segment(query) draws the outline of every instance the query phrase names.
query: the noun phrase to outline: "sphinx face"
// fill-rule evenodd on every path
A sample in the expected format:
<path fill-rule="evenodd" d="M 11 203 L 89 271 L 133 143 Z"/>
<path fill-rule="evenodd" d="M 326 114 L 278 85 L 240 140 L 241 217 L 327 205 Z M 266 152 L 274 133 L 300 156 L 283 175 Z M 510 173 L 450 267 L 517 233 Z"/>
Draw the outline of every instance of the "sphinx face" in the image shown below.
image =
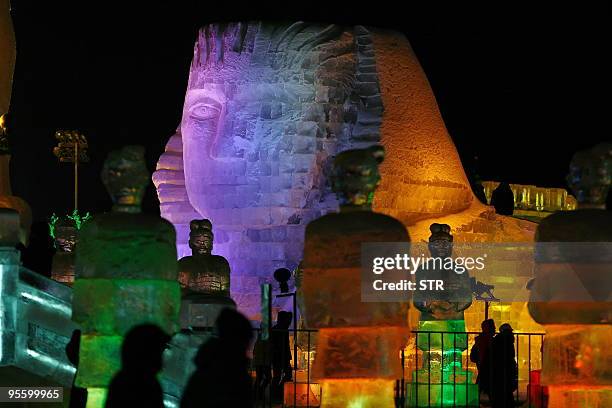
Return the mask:
<path fill-rule="evenodd" d="M 190 90 L 187 94 L 181 127 L 183 144 L 185 183 L 190 202 L 197 212 L 214 220 L 216 226 L 232 224 L 237 220 L 246 225 L 263 227 L 287 222 L 292 217 L 300 219 L 307 215 L 307 210 L 316 207 L 325 187 L 325 179 L 316 163 L 325 161 L 330 152 L 323 147 L 323 138 L 319 134 L 319 124 L 308 121 L 307 112 L 303 112 L 299 92 L 292 83 L 261 84 L 254 79 L 248 80 L 249 66 L 244 66 L 238 71 L 243 79 L 229 77 L 226 84 L 205 84 L 203 88 Z M 327 140 L 328 147 L 333 148 L 335 140 Z M 274 214 L 266 209 L 277 209 Z M 310 91 L 314 94 L 314 86 Z"/>
<path fill-rule="evenodd" d="M 330 194 L 323 171 L 325 164 L 341 145 L 350 143 L 350 115 L 345 114 L 354 93 L 355 69 L 356 65 L 352 33 L 336 28 L 330 33 L 329 43 L 314 43 L 326 27 L 305 25 L 297 27 L 278 27 L 275 35 L 273 26 L 237 24 L 223 27 L 215 26 L 204 29 L 197 45 L 181 122 L 185 184 L 190 203 L 198 213 L 213 220 L 215 226 L 242 225 L 254 228 L 267 228 L 278 225 L 300 225 L 336 205 L 332 202 L 322 204 Z"/>

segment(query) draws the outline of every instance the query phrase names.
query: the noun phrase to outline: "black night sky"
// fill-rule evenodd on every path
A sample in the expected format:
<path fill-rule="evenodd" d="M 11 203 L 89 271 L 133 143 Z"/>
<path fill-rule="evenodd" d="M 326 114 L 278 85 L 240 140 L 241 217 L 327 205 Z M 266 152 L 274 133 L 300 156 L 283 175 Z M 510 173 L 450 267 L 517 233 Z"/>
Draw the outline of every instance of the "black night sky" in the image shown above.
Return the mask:
<path fill-rule="evenodd" d="M 198 27 L 210 22 L 263 19 L 302 20 L 383 26 L 406 33 L 429 79 L 448 128 L 458 148 L 466 170 L 475 169 L 482 178 L 545 186 L 565 186 L 564 179 L 572 152 L 611 138 L 604 110 L 609 111 L 610 36 L 609 9 L 606 4 L 559 9 L 559 3 L 535 7 L 528 3 L 514 9 L 475 5 L 465 8 L 441 3 L 418 9 L 402 2 L 358 2 L 321 5 L 308 1 L 286 1 L 278 4 L 249 1 L 249 5 L 233 2 L 212 6 L 213 2 L 150 2 L 126 8 L 127 1 L 105 2 L 97 8 L 68 4 L 12 0 L 17 44 L 17 61 L 8 126 L 13 157 L 11 169 L 14 194 L 25 198 L 32 206 L 35 219 L 42 220 L 54 212 L 66 212 L 72 207 L 72 173 L 69 165 L 60 165 L 52 154 L 55 129 L 80 129 L 89 138 L 91 162 L 81 167 L 80 209 L 99 212 L 111 207 L 98 175 L 107 152 L 126 144 L 145 144 L 151 172 L 166 142 L 179 123 L 193 45 Z M 158 204 L 152 184 L 145 201 L 145 211 L 155 213 Z"/>

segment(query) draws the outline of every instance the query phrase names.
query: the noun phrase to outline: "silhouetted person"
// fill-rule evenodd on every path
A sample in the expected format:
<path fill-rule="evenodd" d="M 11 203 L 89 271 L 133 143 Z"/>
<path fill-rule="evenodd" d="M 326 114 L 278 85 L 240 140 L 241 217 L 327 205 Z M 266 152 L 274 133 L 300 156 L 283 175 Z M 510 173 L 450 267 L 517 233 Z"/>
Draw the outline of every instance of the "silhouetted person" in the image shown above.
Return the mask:
<path fill-rule="evenodd" d="M 256 403 L 261 401 L 265 401 L 265 395 L 266 389 L 271 382 L 272 375 L 271 368 L 271 349 L 270 340 L 263 340 L 261 330 L 258 334 L 253 350 L 253 359 L 252 364 L 255 368 L 256 376 L 254 387 L 255 395 L 254 399 Z"/>
<path fill-rule="evenodd" d="M 68 359 L 77 370 L 78 371 L 81 331 L 77 329 L 73 331 L 70 340 L 66 346 L 65 351 Z M 86 406 L 87 398 L 87 388 L 75 387 L 76 379 L 76 374 L 73 379 L 70 395 L 69 408 L 83 408 Z"/>
<path fill-rule="evenodd" d="M 181 408 L 224 408 L 228 407 L 237 408 L 252 408 L 252 388 L 247 351 L 250 345 L 253 334 L 252 326 L 246 317 L 232 309 L 223 309 L 216 321 L 217 336 L 211 338 L 201 346 L 194 360 L 196 370 L 191 377 L 184 391 L 181 402 Z"/>
<path fill-rule="evenodd" d="M 51 273 L 53 257 L 55 250 L 52 239 L 49 232 L 49 228 L 47 223 L 43 221 L 37 221 L 32 224 L 30 232 L 29 244 L 26 248 L 22 250 L 22 260 L 24 267 L 47 277 L 51 278 Z"/>
<path fill-rule="evenodd" d="M 472 187 L 473 192 L 476 197 L 481 203 L 486 205 L 487 204 L 487 200 L 484 186 L 482 184 L 478 183 L 479 184 L 473 184 Z"/>
<path fill-rule="evenodd" d="M 498 186 L 492 193 L 491 200 L 491 204 L 495 209 L 497 214 L 512 216 L 514 209 L 514 196 L 512 190 L 507 182 L 501 182 Z"/>
<path fill-rule="evenodd" d="M 482 180 L 477 170 L 479 166 L 479 161 L 478 156 L 473 156 L 471 165 L 466 166 L 467 174 L 470 185 L 474 194 L 479 201 L 487 206 L 487 200 L 484 187 L 482 184 Z"/>
<path fill-rule="evenodd" d="M 607 211 L 612 211 L 612 188 L 610 188 L 606 197 L 606 203 L 605 203 Z"/>
<path fill-rule="evenodd" d="M 164 407 L 163 400 L 163 392 L 156 376 L 162 368 L 162 354 L 171 338 L 162 329 L 155 325 L 149 324 L 143 324 L 133 328 L 127 333 L 123 342 L 121 353 L 122 365 L 121 369 L 113 378 L 109 387 L 106 403 L 106 408 L 125 407 L 150 407 L 160 408 Z"/>
<path fill-rule="evenodd" d="M 291 355 L 289 337 L 289 330 L 292 320 L 292 312 L 280 311 L 277 316 L 277 322 L 273 327 L 270 335 L 271 339 L 273 379 L 272 379 L 274 399 L 282 399 L 284 382 L 292 381 Z"/>
<path fill-rule="evenodd" d="M 490 392 L 492 372 L 491 367 L 493 350 L 492 348 L 492 344 L 496 329 L 494 319 L 486 319 L 481 324 L 482 333 L 475 338 L 475 342 L 470 353 L 470 360 L 476 364 L 478 371 L 478 373 L 476 381 L 479 387 L 479 391 L 482 393 L 486 393 L 490 399 Z"/>
<path fill-rule="evenodd" d="M 493 351 L 493 358 L 491 367 L 493 371 L 491 388 L 492 408 L 505 408 L 514 407 L 514 397 L 513 393 L 518 387 L 518 367 L 515 359 L 514 338 L 512 327 L 507 323 L 500 326 L 500 331 L 494 338 L 492 343 Z"/>

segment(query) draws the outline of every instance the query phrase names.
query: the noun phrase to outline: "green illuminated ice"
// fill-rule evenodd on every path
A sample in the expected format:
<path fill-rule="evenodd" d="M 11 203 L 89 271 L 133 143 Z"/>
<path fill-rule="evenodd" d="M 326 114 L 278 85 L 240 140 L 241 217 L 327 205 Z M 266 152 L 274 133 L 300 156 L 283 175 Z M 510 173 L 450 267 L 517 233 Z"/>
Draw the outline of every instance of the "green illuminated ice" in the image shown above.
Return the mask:
<path fill-rule="evenodd" d="M 462 352 L 467 349 L 467 337 L 465 333 L 465 320 L 441 320 L 439 321 L 420 321 L 418 330 L 430 333 L 418 333 L 418 347 L 422 352 L 422 358 L 419 362 L 421 369 L 417 369 L 412 375 L 412 382 L 407 384 L 408 406 L 413 407 L 468 406 L 479 407 L 478 385 L 474 384 L 472 372 L 465 370 L 462 366 Z M 448 332 L 443 334 L 434 332 Z"/>
<path fill-rule="evenodd" d="M 180 288 L 177 278 L 175 232 L 172 225 L 161 218 L 140 214 L 140 205 L 149 176 L 144 163 L 144 150 L 136 146 L 129 146 L 119 151 L 112 152 L 104 165 L 102 179 L 114 202 L 113 211 L 107 214 L 97 215 L 79 231 L 79 245 L 76 250 L 75 281 L 73 288 L 73 311 L 72 318 L 82 329 L 79 364 L 76 382 L 78 386 L 94 389 L 101 395 L 120 366 L 121 343 L 126 332 L 136 325 L 144 323 L 155 323 L 171 335 L 177 330 L 180 305 Z"/>

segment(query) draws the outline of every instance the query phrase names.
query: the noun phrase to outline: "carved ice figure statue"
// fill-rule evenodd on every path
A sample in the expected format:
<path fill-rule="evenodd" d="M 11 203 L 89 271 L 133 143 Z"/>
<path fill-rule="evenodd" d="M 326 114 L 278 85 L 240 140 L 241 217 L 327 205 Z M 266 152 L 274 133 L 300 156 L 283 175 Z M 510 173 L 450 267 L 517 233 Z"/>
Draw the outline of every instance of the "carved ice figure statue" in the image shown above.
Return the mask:
<path fill-rule="evenodd" d="M 141 203 L 149 177 L 144 158 L 144 148 L 137 146 L 126 146 L 119 150 L 111 152 L 104 164 L 101 175 L 103 182 L 113 201 L 113 212 L 97 215 L 79 231 L 76 249 L 75 280 L 73 286 L 72 318 L 82 329 L 76 385 L 88 389 L 88 407 L 103 406 L 108 385 L 116 371 L 120 368 L 120 350 L 125 334 L 134 326 L 144 323 L 155 323 L 168 333 L 174 333 L 178 327 L 181 296 L 177 270 L 174 227 L 168 222 L 158 217 L 141 214 Z"/>
<path fill-rule="evenodd" d="M 394 406 L 393 384 L 403 374 L 398 352 L 404 347 L 409 335 L 407 317 L 411 293 L 406 293 L 404 302 L 362 302 L 361 250 L 364 243 L 403 243 L 409 249 L 409 235 L 401 222 L 389 216 L 371 211 L 371 199 L 380 179 L 378 168 L 384 157 L 384 151 L 379 145 L 365 149 L 351 149 L 338 154 L 334 160 L 331 183 L 340 203 L 340 213 L 327 214 L 309 223 L 305 235 L 302 290 L 305 306 L 302 311 L 310 327 L 319 329 L 316 355 L 312 369 L 313 379 L 321 384 L 323 397 L 320 406 L 329 408 L 357 406 L 382 408 Z"/>
<path fill-rule="evenodd" d="M 475 200 L 453 143 L 446 130 L 427 80 L 406 38 L 400 33 L 370 29 L 360 26 L 318 25 L 299 22 L 291 24 L 252 22 L 210 25 L 201 29 L 195 45 L 181 122 L 176 134 L 170 138 L 153 177 L 159 195 L 161 215 L 176 225 L 179 257 L 188 255 L 189 220 L 207 218 L 215 225 L 215 246 L 218 254 L 228 259 L 232 269 L 232 297 L 241 309 L 254 317 L 259 305 L 259 284 L 271 281 L 271 272 L 280 267 L 294 268 L 301 259 L 305 226 L 309 221 L 339 208 L 325 177 L 331 157 L 344 150 L 382 144 L 387 152 L 385 163 L 381 165 L 381 184 L 374 198 L 373 209 L 397 218 L 410 228 L 412 236 L 418 241 L 427 239 L 431 221 L 453 225 L 456 242 L 491 239 L 521 241 L 532 239 L 533 230 L 527 222 L 496 216 L 492 209 Z"/>
<path fill-rule="evenodd" d="M 578 152 L 572 157 L 568 182 L 578 201 L 577 211 L 558 212 L 542 220 L 536 232 L 535 277 L 531 287 L 531 295 L 528 307 L 532 317 L 547 329 L 543 348 L 542 384 L 549 388 L 549 407 L 569 408 L 586 406 L 596 408 L 612 406 L 612 352 L 609 346 L 612 329 L 612 212 L 603 208 L 612 180 L 612 143 L 603 143 L 590 149 Z"/>

